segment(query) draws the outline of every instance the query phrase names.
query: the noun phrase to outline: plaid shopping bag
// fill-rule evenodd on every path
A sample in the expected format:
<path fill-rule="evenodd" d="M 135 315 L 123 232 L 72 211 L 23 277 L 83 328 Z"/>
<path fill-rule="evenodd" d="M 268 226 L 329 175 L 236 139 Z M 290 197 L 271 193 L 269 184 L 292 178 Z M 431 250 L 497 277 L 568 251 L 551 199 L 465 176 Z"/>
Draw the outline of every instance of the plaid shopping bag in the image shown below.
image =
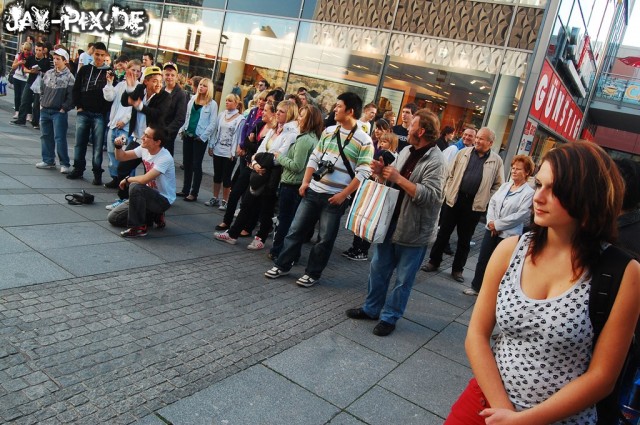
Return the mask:
<path fill-rule="evenodd" d="M 351 231 L 356 235 L 372 243 L 379 243 L 383 241 L 385 237 L 395 208 L 399 193 L 397 189 L 392 188 L 372 180 L 365 180 L 360 186 L 355 196 L 347 218 L 345 228 Z"/>

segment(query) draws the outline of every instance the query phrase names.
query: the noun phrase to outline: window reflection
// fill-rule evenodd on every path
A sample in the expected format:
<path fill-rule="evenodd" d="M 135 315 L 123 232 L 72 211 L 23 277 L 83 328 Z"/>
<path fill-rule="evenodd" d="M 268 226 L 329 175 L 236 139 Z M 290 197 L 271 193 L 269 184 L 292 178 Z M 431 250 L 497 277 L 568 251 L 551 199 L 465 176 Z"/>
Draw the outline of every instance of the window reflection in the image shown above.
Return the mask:
<path fill-rule="evenodd" d="M 388 34 L 372 30 L 316 23 L 301 23 L 289 80 L 288 91 L 292 91 L 301 86 L 307 87 L 324 113 L 328 113 L 335 102 L 338 95 L 345 91 L 354 91 L 367 103 L 374 99 L 384 57 L 383 53 L 388 42 Z"/>
<path fill-rule="evenodd" d="M 147 13 L 149 20 L 147 23 L 147 31 L 142 35 L 135 37 L 130 36 L 126 33 L 115 33 L 111 36 L 110 43 L 110 47 L 114 47 L 119 46 L 121 53 L 131 58 L 142 60 L 142 53 L 148 53 L 155 54 L 162 24 L 162 11 L 163 5 L 161 4 L 142 2 L 126 2 L 133 9 L 139 9 L 143 8 Z"/>
<path fill-rule="evenodd" d="M 188 77 L 196 75 L 210 78 L 212 76 L 222 27 L 223 12 L 166 5 L 164 11 L 164 20 L 158 44 L 158 61 L 163 63 L 171 61 L 177 64 L 180 72 Z"/>
<path fill-rule="evenodd" d="M 253 15 L 244 15 L 232 13 L 227 13 L 223 31 L 223 44 L 221 41 L 221 60 L 216 71 L 216 85 L 217 95 L 230 93 L 236 83 L 240 83 L 242 97 L 246 96 L 258 80 L 264 79 L 268 81 L 271 87 L 284 87 L 294 44 L 297 22 L 289 20 Z"/>
<path fill-rule="evenodd" d="M 467 126 L 481 126 L 484 117 L 500 58 L 500 49 L 479 46 L 414 36 L 394 35 L 391 42 L 390 61 L 384 73 L 384 89 L 381 94 L 386 99 L 384 104 L 379 105 L 381 109 L 389 109 L 399 114 L 402 105 L 413 101 L 420 107 L 428 108 L 440 117 L 442 125 L 453 126 L 458 132 Z"/>

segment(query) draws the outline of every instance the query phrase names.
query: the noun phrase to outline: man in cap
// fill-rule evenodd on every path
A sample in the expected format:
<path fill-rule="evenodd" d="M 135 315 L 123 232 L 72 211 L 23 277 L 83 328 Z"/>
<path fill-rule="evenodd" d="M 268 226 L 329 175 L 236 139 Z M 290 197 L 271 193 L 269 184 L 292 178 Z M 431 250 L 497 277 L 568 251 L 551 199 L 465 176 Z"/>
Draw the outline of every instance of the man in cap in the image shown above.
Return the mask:
<path fill-rule="evenodd" d="M 75 79 L 67 66 L 69 55 L 62 47 L 52 51 L 54 68 L 44 74 L 41 85 L 40 116 L 42 153 L 42 161 L 36 164 L 36 168 L 47 169 L 55 169 L 55 157 L 56 151 L 61 165 L 60 169 L 61 173 L 66 174 L 70 171 L 70 162 L 67 149 L 67 137 L 68 119 L 67 112 L 73 108 L 73 88 Z"/>
<path fill-rule="evenodd" d="M 179 130 L 185 122 L 188 97 L 185 91 L 177 84 L 178 76 L 178 68 L 176 64 L 172 62 L 168 62 L 163 65 L 164 90 L 170 94 L 171 103 L 165 117 L 165 129 L 167 139 L 164 146 L 173 157 L 174 151 L 174 144 Z"/>

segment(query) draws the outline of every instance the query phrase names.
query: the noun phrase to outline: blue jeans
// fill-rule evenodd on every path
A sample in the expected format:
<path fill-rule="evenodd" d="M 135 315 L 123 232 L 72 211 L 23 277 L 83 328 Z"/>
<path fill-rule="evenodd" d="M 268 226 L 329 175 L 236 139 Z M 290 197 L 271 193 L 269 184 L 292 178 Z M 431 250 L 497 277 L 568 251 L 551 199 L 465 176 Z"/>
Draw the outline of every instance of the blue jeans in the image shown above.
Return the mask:
<path fill-rule="evenodd" d="M 427 246 L 414 247 L 404 246 L 392 243 L 392 236 L 395 229 L 395 225 L 389 229 L 383 243 L 374 245 L 373 255 L 370 270 L 367 296 L 363 308 L 364 312 L 371 317 L 377 317 L 386 322 L 394 324 L 402 317 L 406 307 L 416 275 L 426 254 Z M 396 282 L 388 298 L 387 294 L 390 282 L 395 268 L 396 274 Z"/>
<path fill-rule="evenodd" d="M 298 192 L 299 185 L 291 185 L 281 183 L 279 193 L 279 204 L 278 225 L 274 237 L 272 247 L 270 252 L 274 258 L 277 258 L 282 250 L 284 244 L 284 240 L 288 233 L 297 210 L 302 198 L 300 196 Z"/>
<path fill-rule="evenodd" d="M 85 157 L 90 137 L 93 142 L 93 150 L 92 169 L 94 173 L 102 173 L 102 148 L 104 141 L 104 130 L 105 122 L 103 113 L 97 113 L 82 111 L 77 114 L 76 125 L 76 138 L 74 152 L 74 167 L 76 170 L 83 171 L 86 169 L 86 161 Z"/>
<path fill-rule="evenodd" d="M 67 148 L 67 140 L 68 118 L 67 114 L 54 109 L 44 108 L 40 110 L 40 120 L 39 124 L 41 128 L 41 149 L 43 162 L 51 165 L 55 165 L 55 154 L 56 151 L 61 165 L 67 167 L 71 166 Z"/>
<path fill-rule="evenodd" d="M 123 136 L 127 137 L 127 131 L 123 129 L 114 128 L 108 130 L 107 137 L 107 152 L 109 160 L 108 169 L 110 174 L 113 179 L 118 177 L 117 169 L 119 162 L 115 157 L 115 148 L 114 141 L 116 137 Z"/>
<path fill-rule="evenodd" d="M 334 195 L 319 193 L 308 188 L 297 210 L 289 231 L 284 241 L 284 248 L 274 263 L 281 269 L 287 271 L 291 269 L 292 265 L 300 256 L 301 248 L 311 228 L 319 221 L 319 229 L 318 242 L 314 244 L 310 251 L 305 273 L 315 279 L 319 279 L 329 260 L 340 225 L 340 220 L 346 209 L 346 202 L 341 205 L 331 205 L 327 200 Z"/>

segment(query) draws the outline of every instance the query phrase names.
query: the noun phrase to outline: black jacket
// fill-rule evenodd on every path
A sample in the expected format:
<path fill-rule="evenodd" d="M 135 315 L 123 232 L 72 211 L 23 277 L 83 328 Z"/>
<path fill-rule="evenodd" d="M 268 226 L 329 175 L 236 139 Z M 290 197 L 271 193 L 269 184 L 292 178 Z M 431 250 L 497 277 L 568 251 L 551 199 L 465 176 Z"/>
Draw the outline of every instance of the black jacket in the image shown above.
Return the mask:
<path fill-rule="evenodd" d="M 165 128 L 165 116 L 170 106 L 171 99 L 169 93 L 163 90 L 152 97 L 148 105 L 144 105 L 141 111 L 132 107 L 131 118 L 129 124 L 129 136 L 133 133 L 137 124 L 137 115 L 140 113 L 145 114 L 147 125 L 153 125 Z M 137 99 L 143 99 L 145 95 L 145 86 L 142 84 L 138 84 L 133 92 L 129 93 L 125 90 L 122 95 L 120 103 L 124 106 L 130 106 L 128 102 L 128 98 Z M 82 66 L 80 73 L 84 68 Z"/>
<path fill-rule="evenodd" d="M 184 123 L 186 118 L 186 110 L 188 102 L 188 94 L 182 89 L 177 84 L 170 94 L 170 105 L 168 111 L 165 116 L 166 131 L 168 139 L 172 142 L 176 138 L 178 131 Z"/>
<path fill-rule="evenodd" d="M 111 106 L 111 102 L 105 101 L 102 90 L 107 83 L 106 75 L 110 68 L 106 67 L 98 68 L 93 65 L 85 65 L 78 71 L 73 88 L 73 101 L 77 108 L 88 112 L 97 113 L 108 114 Z"/>

